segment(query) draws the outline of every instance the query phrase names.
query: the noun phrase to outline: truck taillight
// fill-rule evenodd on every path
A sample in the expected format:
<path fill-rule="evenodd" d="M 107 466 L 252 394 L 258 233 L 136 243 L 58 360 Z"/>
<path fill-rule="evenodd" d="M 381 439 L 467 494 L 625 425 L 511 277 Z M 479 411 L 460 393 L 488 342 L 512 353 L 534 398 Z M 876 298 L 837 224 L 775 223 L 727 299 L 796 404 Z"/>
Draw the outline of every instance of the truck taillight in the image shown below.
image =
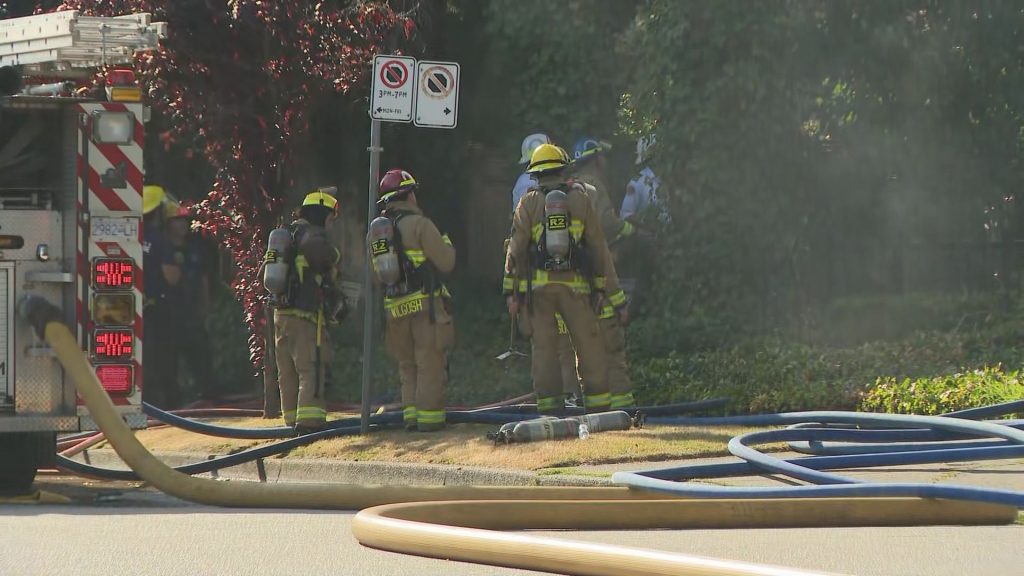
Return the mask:
<path fill-rule="evenodd" d="M 96 361 L 107 361 L 130 360 L 134 353 L 134 336 L 131 330 L 98 328 L 93 332 L 92 353 Z"/>
<path fill-rule="evenodd" d="M 109 364 L 96 366 L 96 374 L 101 385 L 109 394 L 120 395 L 128 395 L 132 392 L 134 381 L 134 370 L 132 366 L 128 365 L 117 365 Z"/>
<path fill-rule="evenodd" d="M 99 258 L 93 260 L 93 287 L 97 290 L 118 290 L 131 289 L 133 285 L 135 276 L 135 265 L 133 259 Z"/>

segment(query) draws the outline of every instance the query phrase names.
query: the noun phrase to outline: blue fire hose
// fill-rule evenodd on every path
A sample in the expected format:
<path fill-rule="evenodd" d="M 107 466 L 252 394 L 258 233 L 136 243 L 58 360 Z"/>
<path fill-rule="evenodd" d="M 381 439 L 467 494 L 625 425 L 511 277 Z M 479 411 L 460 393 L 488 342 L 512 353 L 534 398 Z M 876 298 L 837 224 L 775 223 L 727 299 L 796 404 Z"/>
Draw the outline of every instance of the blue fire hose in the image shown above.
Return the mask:
<path fill-rule="evenodd" d="M 1024 492 L 963 486 L 914 483 L 871 483 L 824 472 L 829 469 L 1018 457 L 1024 456 L 1024 431 L 1001 424 L 963 419 L 965 412 L 958 413 L 959 418 L 947 416 L 919 416 L 824 411 L 723 418 L 686 418 L 694 425 L 795 424 L 803 426 L 812 423 L 827 425 L 841 424 L 858 426 L 900 428 L 896 430 L 862 430 L 845 428 L 801 427 L 748 434 L 734 438 L 729 443 L 730 452 L 744 461 L 738 463 L 691 466 L 640 472 L 620 472 L 612 476 L 614 482 L 636 488 L 700 498 L 746 498 L 874 496 L 879 497 L 909 496 L 958 499 L 1002 503 L 1024 508 Z M 858 440 L 864 437 L 877 442 L 923 437 L 933 438 L 937 434 L 950 434 L 1004 439 L 994 444 L 959 446 L 955 444 L 946 448 L 915 449 L 908 451 L 835 456 L 820 456 L 783 460 L 762 453 L 748 446 L 764 442 Z M 771 487 L 727 487 L 678 482 L 682 480 L 746 474 L 781 474 L 815 484 L 803 486 Z M 982 417 L 1008 413 L 1018 410 L 1018 403 L 986 408 L 966 413 L 971 416 Z M 679 418 L 649 419 L 656 423 L 667 419 L 678 424 Z"/>

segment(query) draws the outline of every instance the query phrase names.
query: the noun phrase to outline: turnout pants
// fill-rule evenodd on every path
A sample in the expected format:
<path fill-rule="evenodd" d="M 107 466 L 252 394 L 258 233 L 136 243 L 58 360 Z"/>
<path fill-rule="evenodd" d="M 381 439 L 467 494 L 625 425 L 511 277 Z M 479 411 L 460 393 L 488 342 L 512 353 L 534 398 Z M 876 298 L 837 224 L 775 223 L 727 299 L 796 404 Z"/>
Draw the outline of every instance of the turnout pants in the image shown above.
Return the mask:
<path fill-rule="evenodd" d="M 556 314 L 556 321 L 558 329 L 558 346 L 557 351 L 560 370 L 560 376 L 563 387 L 563 393 L 567 396 L 571 396 L 577 394 L 580 389 L 579 377 L 577 372 L 576 359 L 576 354 L 566 325 L 563 318 Z"/>
<path fill-rule="evenodd" d="M 632 392 L 632 383 L 627 369 L 625 331 L 624 327 L 616 315 L 609 318 L 601 318 L 599 322 L 608 368 L 608 383 L 610 394 L 610 409 L 615 410 L 634 406 L 635 402 Z"/>
<path fill-rule="evenodd" d="M 538 399 L 538 411 L 542 413 L 557 413 L 564 410 L 563 382 L 559 360 L 559 337 L 555 312 L 559 313 L 566 323 L 577 357 L 579 372 L 582 377 L 584 389 L 584 400 L 587 412 L 599 412 L 608 410 L 610 402 L 607 368 L 603 343 L 597 317 L 590 304 L 588 295 L 575 293 L 568 287 L 557 283 L 534 288 L 532 295 L 532 365 L 531 370 Z"/>
<path fill-rule="evenodd" d="M 426 303 L 419 312 L 396 318 L 389 314 L 387 318 L 385 341 L 388 352 L 397 363 L 400 377 L 404 419 L 407 428 L 417 428 L 421 431 L 437 430 L 445 426 L 446 391 L 448 376 L 448 352 L 454 340 L 454 327 L 451 318 L 439 299 L 435 304 L 435 321 L 431 323 Z"/>
<path fill-rule="evenodd" d="M 331 350 L 326 324 L 320 328 L 319 366 L 317 362 L 317 323 L 311 320 L 275 311 L 275 340 L 282 413 L 286 426 L 318 428 L 325 425 L 327 416 L 325 394 Z"/>

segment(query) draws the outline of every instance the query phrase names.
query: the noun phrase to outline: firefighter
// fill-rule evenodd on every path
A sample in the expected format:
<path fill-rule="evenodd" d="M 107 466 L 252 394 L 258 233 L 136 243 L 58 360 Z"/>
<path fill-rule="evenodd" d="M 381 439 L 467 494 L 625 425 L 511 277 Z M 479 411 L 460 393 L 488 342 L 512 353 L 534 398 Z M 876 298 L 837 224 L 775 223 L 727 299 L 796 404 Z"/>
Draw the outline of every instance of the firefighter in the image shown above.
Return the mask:
<path fill-rule="evenodd" d="M 560 315 L 556 314 L 556 320 L 558 328 L 558 356 L 561 380 L 563 385 L 566 406 L 576 406 L 578 402 L 580 386 L 576 366 L 576 358 L 566 326 Z M 528 164 L 533 151 L 540 145 L 552 143 L 550 139 L 545 133 L 536 133 L 528 136 L 522 141 L 520 164 Z M 537 185 L 536 181 L 530 172 L 524 171 L 517 180 L 512 190 L 512 215 L 519 201 L 526 192 Z M 531 325 L 529 316 L 524 313 L 520 313 L 517 319 L 521 333 L 528 339 L 531 335 Z"/>
<path fill-rule="evenodd" d="M 565 410 L 557 361 L 557 327 L 555 313 L 559 313 L 565 322 L 577 354 L 579 371 L 584 381 L 584 401 L 587 412 L 607 411 L 610 404 L 606 363 L 597 318 L 591 298 L 601 296 L 606 288 L 606 272 L 609 260 L 606 242 L 592 205 L 588 197 L 569 181 L 567 169 L 571 161 L 565 151 L 551 144 L 543 144 L 532 153 L 528 171 L 537 178 L 538 186 L 527 192 L 516 208 L 505 266 L 506 281 L 504 285 L 509 313 L 515 316 L 524 304 L 532 324 L 532 374 L 538 401 L 538 411 L 544 414 L 556 414 Z"/>
<path fill-rule="evenodd" d="M 634 225 L 626 219 L 618 217 L 610 198 L 606 181 L 607 163 L 605 152 L 611 148 L 609 144 L 590 137 L 578 139 L 574 147 L 574 178 L 592 186 L 598 193 L 591 195 L 591 200 L 597 213 L 608 242 L 612 245 L 625 238 L 632 236 L 636 230 Z"/>
<path fill-rule="evenodd" d="M 440 277 L 453 271 L 455 264 L 455 250 L 447 235 L 442 235 L 432 221 L 424 216 L 417 202 L 416 192 L 419 186 L 414 177 L 404 170 L 394 169 L 386 173 L 380 183 L 378 204 L 382 215 L 371 223 L 370 251 L 377 281 L 383 285 L 386 326 L 385 338 L 387 350 L 397 363 L 400 375 L 404 422 L 406 429 L 428 432 L 444 429 L 446 420 L 445 408 L 448 367 L 447 355 L 454 339 L 454 327 L 449 309 L 450 295 Z"/>
<path fill-rule="evenodd" d="M 166 236 L 168 248 L 172 253 L 172 259 L 182 269 L 182 278 L 178 285 L 168 292 L 167 300 L 175 312 L 171 317 L 171 338 L 175 341 L 177 354 L 188 368 L 202 398 L 211 399 L 218 397 L 221 384 L 213 377 L 212 358 L 206 326 L 206 320 L 210 306 L 210 288 L 206 262 L 204 255 L 205 247 L 198 236 L 191 232 L 193 213 L 178 202 L 168 198 L 166 205 Z"/>
<path fill-rule="evenodd" d="M 287 264 L 286 291 L 276 302 L 274 315 L 275 331 L 275 346 L 282 411 L 285 424 L 294 427 L 297 436 L 325 429 L 327 416 L 325 390 L 329 381 L 331 349 L 327 325 L 336 322 L 338 315 L 337 287 L 341 252 L 329 242 L 325 228 L 338 217 L 339 204 L 331 189 L 316 189 L 305 196 L 297 214 L 298 218 L 288 226 L 292 243 L 286 257 Z"/>
<path fill-rule="evenodd" d="M 182 279 L 182 268 L 174 259 L 174 254 L 167 242 L 165 231 L 165 208 L 167 195 L 163 187 L 151 184 L 143 186 L 143 261 L 145 294 L 144 301 L 143 341 L 147 345 L 143 366 L 143 392 L 145 402 L 162 409 L 170 410 L 178 408 L 181 400 L 177 366 L 177 343 L 172 335 L 173 304 L 168 301 L 168 294 L 177 288 Z"/>
<path fill-rule="evenodd" d="M 608 383 L 611 396 L 610 408 L 616 410 L 631 407 L 635 405 L 626 359 L 625 326 L 629 320 L 627 296 L 620 286 L 613 256 L 609 253 L 606 296 L 599 303 L 599 322 L 608 364 Z M 609 238 L 613 238 L 617 241 L 632 236 L 636 229 L 627 221 L 620 219 L 616 213 L 610 200 L 605 182 L 606 161 L 604 153 L 611 146 L 592 138 L 580 138 L 574 147 L 574 181 L 589 197 L 598 213 L 602 228 Z"/>

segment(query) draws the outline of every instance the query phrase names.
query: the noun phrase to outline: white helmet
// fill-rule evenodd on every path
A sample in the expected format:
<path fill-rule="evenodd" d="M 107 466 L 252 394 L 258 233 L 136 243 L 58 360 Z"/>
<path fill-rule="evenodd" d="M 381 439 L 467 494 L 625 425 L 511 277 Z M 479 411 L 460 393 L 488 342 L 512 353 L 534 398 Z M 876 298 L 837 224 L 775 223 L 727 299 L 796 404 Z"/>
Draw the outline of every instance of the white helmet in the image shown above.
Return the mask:
<path fill-rule="evenodd" d="M 521 158 L 519 162 L 521 164 L 526 164 L 530 162 L 530 159 L 534 150 L 541 145 L 551 143 L 550 139 L 546 134 L 540 133 L 536 133 L 528 136 L 523 140 L 521 147 Z"/>
<path fill-rule="evenodd" d="M 649 149 L 656 144 L 656 135 L 652 132 L 650 135 L 639 138 L 637 142 L 636 153 L 637 155 L 635 164 L 639 165 L 644 163 L 649 157 Z"/>

